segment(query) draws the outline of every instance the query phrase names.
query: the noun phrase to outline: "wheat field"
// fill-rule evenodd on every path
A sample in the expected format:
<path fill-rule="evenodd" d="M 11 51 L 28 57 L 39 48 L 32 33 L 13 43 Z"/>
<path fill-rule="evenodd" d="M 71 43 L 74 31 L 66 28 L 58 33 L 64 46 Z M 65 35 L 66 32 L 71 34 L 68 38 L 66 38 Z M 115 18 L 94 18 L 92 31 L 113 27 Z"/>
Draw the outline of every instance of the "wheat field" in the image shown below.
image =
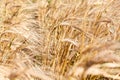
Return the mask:
<path fill-rule="evenodd" d="M 120 80 L 120 0 L 0 0 L 0 80 Z"/>

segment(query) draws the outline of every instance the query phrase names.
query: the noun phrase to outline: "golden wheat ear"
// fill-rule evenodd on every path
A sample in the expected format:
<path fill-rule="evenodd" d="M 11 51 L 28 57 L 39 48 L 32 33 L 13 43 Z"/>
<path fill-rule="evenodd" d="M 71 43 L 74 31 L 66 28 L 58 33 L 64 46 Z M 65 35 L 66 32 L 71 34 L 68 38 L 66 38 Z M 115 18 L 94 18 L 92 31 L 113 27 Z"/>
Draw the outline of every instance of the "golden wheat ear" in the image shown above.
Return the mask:
<path fill-rule="evenodd" d="M 120 45 L 119 47 L 120 43 L 118 42 L 109 42 L 104 45 L 102 45 L 97 48 L 95 48 L 99 51 L 96 55 L 92 55 L 90 54 L 84 55 L 84 59 L 81 61 L 77 61 L 79 62 L 75 64 L 78 64 L 74 67 L 73 68 L 73 72 L 71 73 L 70 74 L 76 77 L 79 77 L 80 79 L 87 78 L 88 75 L 94 76 L 95 75 L 100 75 L 105 77 L 119 80 L 120 78 L 119 74 L 120 68 L 120 55 L 115 51 L 120 50 Z"/>

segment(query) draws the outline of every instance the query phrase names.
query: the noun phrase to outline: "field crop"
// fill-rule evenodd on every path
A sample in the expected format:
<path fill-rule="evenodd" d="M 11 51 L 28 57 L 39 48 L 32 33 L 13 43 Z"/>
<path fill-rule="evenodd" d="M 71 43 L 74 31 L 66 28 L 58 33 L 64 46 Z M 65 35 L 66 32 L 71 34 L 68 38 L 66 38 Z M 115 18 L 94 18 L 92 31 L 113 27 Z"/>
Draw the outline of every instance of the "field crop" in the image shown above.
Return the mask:
<path fill-rule="evenodd" d="M 120 0 L 0 0 L 0 80 L 120 80 Z"/>

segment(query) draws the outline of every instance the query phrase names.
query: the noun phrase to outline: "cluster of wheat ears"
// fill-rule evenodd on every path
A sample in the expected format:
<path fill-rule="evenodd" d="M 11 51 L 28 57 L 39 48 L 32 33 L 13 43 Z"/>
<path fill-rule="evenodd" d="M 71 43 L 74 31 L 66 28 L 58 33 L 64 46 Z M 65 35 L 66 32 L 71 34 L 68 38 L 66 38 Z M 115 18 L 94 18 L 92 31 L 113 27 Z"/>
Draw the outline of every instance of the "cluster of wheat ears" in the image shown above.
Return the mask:
<path fill-rule="evenodd" d="M 0 80 L 120 80 L 120 0 L 0 0 Z"/>

